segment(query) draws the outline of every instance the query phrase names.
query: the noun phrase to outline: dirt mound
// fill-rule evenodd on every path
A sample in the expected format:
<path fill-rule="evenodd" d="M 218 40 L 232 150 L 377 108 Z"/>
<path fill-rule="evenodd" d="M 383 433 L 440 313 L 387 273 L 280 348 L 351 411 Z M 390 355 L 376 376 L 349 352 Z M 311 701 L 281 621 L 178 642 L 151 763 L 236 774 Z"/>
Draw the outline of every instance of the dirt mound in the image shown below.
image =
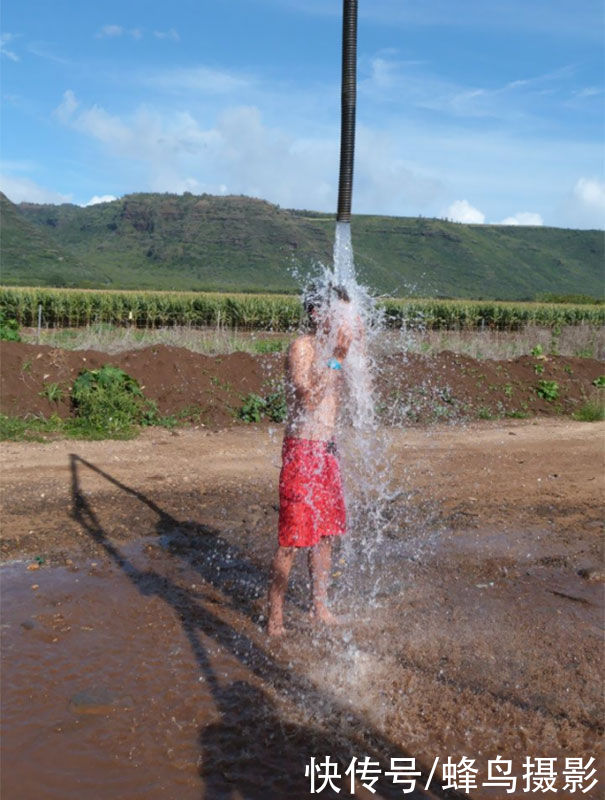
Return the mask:
<path fill-rule="evenodd" d="M 265 394 L 283 377 L 284 359 L 280 354 L 252 355 L 240 352 L 225 356 L 206 356 L 181 348 L 159 345 L 110 356 L 97 351 L 74 351 L 15 342 L 2 342 L 0 377 L 0 409 L 3 413 L 20 416 L 35 414 L 68 416 L 71 412 L 69 390 L 79 372 L 84 368 L 94 369 L 110 363 L 121 368 L 138 380 L 146 396 L 156 401 L 162 414 L 175 414 L 212 426 L 223 426 L 234 420 L 234 413 L 242 404 L 242 398 L 251 393 Z M 434 356 L 401 353 L 385 357 L 380 364 L 378 383 L 379 410 L 384 421 L 394 424 L 422 423 L 447 420 L 571 413 L 596 392 L 592 382 L 604 371 L 602 363 L 594 359 L 553 356 L 523 356 L 511 361 L 474 360 L 448 351 Z M 61 393 L 49 390 L 56 383 Z"/>
<path fill-rule="evenodd" d="M 400 354 L 385 357 L 380 369 L 379 390 L 384 415 L 393 422 L 424 422 L 473 417 L 492 418 L 508 416 L 519 417 L 536 415 L 570 414 L 595 393 L 593 382 L 604 370 L 603 363 L 595 359 L 557 356 L 521 356 L 513 360 L 478 360 L 452 352 L 446 351 L 433 356 L 423 356 L 415 354 Z"/>
<path fill-rule="evenodd" d="M 241 407 L 242 397 L 250 393 L 262 393 L 270 387 L 273 373 L 282 375 L 281 357 L 266 355 L 255 357 L 245 353 L 236 353 L 225 356 L 210 357 L 181 348 L 160 345 L 110 356 L 98 351 L 74 351 L 14 342 L 3 342 L 1 350 L 0 379 L 0 408 L 3 413 L 20 416 L 31 414 L 57 414 L 64 418 L 71 414 L 69 389 L 82 369 L 95 369 L 109 363 L 124 370 L 139 382 L 146 397 L 157 402 L 160 412 L 164 414 L 178 414 L 210 425 L 223 425 L 234 419 L 234 409 Z M 57 383 L 61 391 L 60 400 L 49 400 L 48 387 Z"/>

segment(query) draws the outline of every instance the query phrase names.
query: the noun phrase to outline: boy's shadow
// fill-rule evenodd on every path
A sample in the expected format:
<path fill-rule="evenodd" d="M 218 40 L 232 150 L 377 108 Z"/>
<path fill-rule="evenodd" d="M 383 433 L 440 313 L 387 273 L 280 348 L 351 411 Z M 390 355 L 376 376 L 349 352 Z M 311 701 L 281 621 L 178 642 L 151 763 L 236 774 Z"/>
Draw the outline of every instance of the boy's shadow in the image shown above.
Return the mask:
<path fill-rule="evenodd" d="M 195 523 L 179 521 L 142 493 L 129 487 L 89 462 L 72 453 L 70 457 L 72 486 L 72 516 L 85 532 L 125 574 L 143 595 L 156 595 L 175 610 L 201 672 L 221 716 L 220 721 L 200 729 L 201 764 L 199 774 L 204 780 L 204 800 L 217 800 L 242 797 L 248 800 L 278 800 L 310 797 L 309 780 L 304 771 L 312 756 L 323 759 L 327 755 L 339 764 L 341 793 L 326 788 L 320 795 L 326 798 L 350 796 L 348 779 L 342 773 L 353 757 L 369 756 L 379 762 L 382 772 L 390 768 L 389 757 L 410 758 L 409 754 L 341 705 L 337 698 L 281 664 L 246 634 L 236 630 L 217 613 L 168 576 L 147 567 L 141 569 L 110 540 L 89 500 L 81 488 L 79 471 L 85 466 L 125 493 L 145 504 L 157 514 L 156 530 L 167 553 L 184 558 L 207 584 L 220 592 L 226 606 L 253 619 L 258 613 L 255 601 L 267 591 L 267 575 L 251 563 L 215 529 Z M 286 722 L 268 693 L 251 682 L 237 681 L 225 684 L 219 679 L 203 640 L 208 637 L 241 662 L 258 679 L 268 683 L 287 700 L 301 708 L 307 719 L 310 715 L 318 721 L 314 727 Z M 380 781 L 379 795 L 362 792 L 359 797 L 401 798 L 401 789 L 386 781 Z M 429 796 L 459 798 L 467 796 L 441 788 L 434 777 Z M 355 735 L 334 737 L 338 717 L 347 719 Z M 405 795 L 415 800 L 427 797 L 427 793 L 415 792 Z M 428 770 L 422 770 L 425 783 Z"/>

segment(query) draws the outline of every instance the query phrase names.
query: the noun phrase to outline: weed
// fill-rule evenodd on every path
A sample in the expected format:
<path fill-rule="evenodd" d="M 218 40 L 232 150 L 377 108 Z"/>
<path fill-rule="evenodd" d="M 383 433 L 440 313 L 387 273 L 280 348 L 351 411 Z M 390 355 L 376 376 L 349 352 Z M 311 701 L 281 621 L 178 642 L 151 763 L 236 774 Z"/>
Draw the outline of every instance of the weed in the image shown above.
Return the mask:
<path fill-rule="evenodd" d="M 270 420 L 274 422 L 284 422 L 287 416 L 287 404 L 284 389 L 280 388 L 270 394 L 266 398 L 266 413 Z"/>
<path fill-rule="evenodd" d="M 5 311 L 0 308 L 0 340 L 11 341 L 21 341 L 21 337 L 19 333 L 19 325 L 16 319 L 7 319 Z"/>
<path fill-rule="evenodd" d="M 509 383 L 505 384 L 505 385 L 503 390 L 505 395 L 509 398 L 511 398 L 513 393 L 513 388 L 512 384 Z"/>
<path fill-rule="evenodd" d="M 181 423 L 184 422 L 191 422 L 195 424 L 202 424 L 204 416 L 204 413 L 201 407 L 195 404 L 193 404 L 185 407 L 177 412 L 176 417 L 177 422 Z"/>
<path fill-rule="evenodd" d="M 539 363 L 534 364 L 534 370 L 535 374 L 543 374 L 544 370 L 544 365 Z"/>
<path fill-rule="evenodd" d="M 248 423 L 257 423 L 261 421 L 266 407 L 266 402 L 264 398 L 256 394 L 252 393 L 245 397 L 242 405 L 238 412 L 238 417 Z"/>
<path fill-rule="evenodd" d="M 540 380 L 536 389 L 537 395 L 548 402 L 553 402 L 559 398 L 559 387 L 557 381 Z"/>
<path fill-rule="evenodd" d="M 605 388 L 605 375 L 601 375 L 594 380 L 592 382 L 593 385 L 599 389 Z"/>
<path fill-rule="evenodd" d="M 437 391 L 437 395 L 444 403 L 450 404 L 454 402 L 454 397 L 452 391 L 450 387 L 447 386 Z"/>
<path fill-rule="evenodd" d="M 63 398 L 63 390 L 60 385 L 61 384 L 50 382 L 52 383 L 44 383 L 43 390 L 39 392 L 39 396 L 44 397 L 51 403 L 59 403 Z"/>
<path fill-rule="evenodd" d="M 259 340 L 254 342 L 253 347 L 254 352 L 259 354 L 283 352 L 285 341 L 277 338 L 272 340 Z"/>
<path fill-rule="evenodd" d="M 543 350 L 542 345 L 538 344 L 532 348 L 530 352 L 532 356 L 536 357 L 543 354 Z"/>
<path fill-rule="evenodd" d="M 559 355 L 559 339 L 561 335 L 562 331 L 560 325 L 555 325 L 552 329 L 551 335 L 550 352 L 553 355 Z"/>
<path fill-rule="evenodd" d="M 82 428 L 92 435 L 96 430 L 100 435 L 119 436 L 132 436 L 134 426 L 138 424 L 147 425 L 159 424 L 160 420 L 155 403 L 145 399 L 137 381 L 122 370 L 111 365 L 106 365 L 99 369 L 93 370 L 84 369 L 75 380 L 72 390 L 72 401 L 78 418 L 73 422 L 77 428 Z"/>
<path fill-rule="evenodd" d="M 569 364 L 564 366 L 564 370 L 569 376 L 573 375 L 573 371 Z"/>
<path fill-rule="evenodd" d="M 21 372 L 27 373 L 31 373 L 32 363 L 32 359 L 27 359 L 22 362 L 21 368 Z"/>
<path fill-rule="evenodd" d="M 493 415 L 489 409 L 484 406 L 478 407 L 477 416 L 481 419 L 489 420 L 493 419 Z"/>
<path fill-rule="evenodd" d="M 578 421 L 591 422 L 605 420 L 605 403 L 597 398 L 596 399 L 587 401 L 573 414 L 573 418 Z"/>
<path fill-rule="evenodd" d="M 287 406 L 285 392 L 282 385 L 264 397 L 257 394 L 251 393 L 243 398 L 243 403 L 236 415 L 245 422 L 252 423 L 258 423 L 265 417 L 274 422 L 282 422 L 286 419 L 287 413 Z"/>
<path fill-rule="evenodd" d="M 34 441 L 41 442 L 45 441 L 48 434 L 59 432 L 63 429 L 64 422 L 56 414 L 47 419 L 43 417 L 30 417 L 26 418 L 10 417 L 4 414 L 0 414 L 0 440 L 21 441 Z"/>

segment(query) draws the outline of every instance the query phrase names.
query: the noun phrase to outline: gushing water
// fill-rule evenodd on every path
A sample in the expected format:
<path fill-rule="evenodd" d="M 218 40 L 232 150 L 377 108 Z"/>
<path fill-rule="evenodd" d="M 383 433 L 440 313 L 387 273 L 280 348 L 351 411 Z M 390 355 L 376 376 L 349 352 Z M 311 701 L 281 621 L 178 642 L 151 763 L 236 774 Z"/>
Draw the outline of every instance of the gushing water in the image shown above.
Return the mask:
<path fill-rule="evenodd" d="M 350 608 L 351 593 L 366 602 L 375 598 L 380 589 L 379 583 L 383 570 L 379 569 L 378 550 L 387 521 L 388 504 L 392 496 L 387 441 L 380 428 L 376 407 L 375 388 L 377 372 L 374 355 L 376 342 L 384 330 L 383 316 L 367 288 L 356 280 L 350 224 L 340 221 L 336 225 L 333 268 L 324 268 L 319 278 L 315 280 L 313 290 L 320 298 L 317 337 L 322 353 L 321 359 L 327 361 L 344 346 L 348 347 L 342 366 L 341 406 L 335 432 L 339 450 L 346 498 L 348 535 L 343 540 L 342 557 L 347 566 L 336 591 Z M 344 289 L 345 301 L 335 296 L 336 287 L 336 295 Z"/>

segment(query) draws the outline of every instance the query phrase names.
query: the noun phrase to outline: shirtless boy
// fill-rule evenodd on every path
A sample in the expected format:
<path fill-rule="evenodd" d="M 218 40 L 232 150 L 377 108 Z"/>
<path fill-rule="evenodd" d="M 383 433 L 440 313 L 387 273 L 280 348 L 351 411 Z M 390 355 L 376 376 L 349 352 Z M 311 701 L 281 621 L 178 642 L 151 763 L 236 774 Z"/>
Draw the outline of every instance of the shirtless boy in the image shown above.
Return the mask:
<path fill-rule="evenodd" d="M 306 548 L 312 589 L 312 618 L 328 625 L 336 620 L 327 607 L 327 589 L 331 564 L 332 536 L 345 533 L 346 520 L 339 465 L 333 438 L 341 391 L 343 367 L 352 339 L 351 326 L 342 320 L 343 315 L 338 313 L 349 300 L 345 288 L 332 286 L 321 296 L 311 293 L 305 299 L 305 308 L 309 317 L 310 332 L 295 339 L 288 350 L 286 370 L 286 389 L 288 404 L 288 418 L 282 451 L 282 466 L 279 485 L 280 503 L 278 530 L 278 547 L 272 563 L 269 599 L 268 634 L 274 636 L 284 634 L 283 605 L 289 576 L 297 548 Z"/>

